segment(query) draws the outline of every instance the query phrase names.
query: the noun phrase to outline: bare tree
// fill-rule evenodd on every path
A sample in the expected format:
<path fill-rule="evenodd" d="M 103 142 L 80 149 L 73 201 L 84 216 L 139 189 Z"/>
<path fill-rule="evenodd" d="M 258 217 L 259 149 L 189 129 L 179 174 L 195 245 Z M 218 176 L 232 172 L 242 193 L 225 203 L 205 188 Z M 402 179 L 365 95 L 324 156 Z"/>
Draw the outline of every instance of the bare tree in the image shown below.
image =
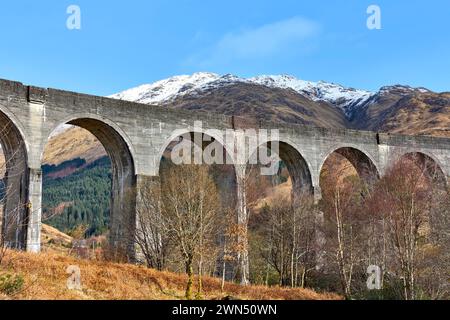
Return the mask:
<path fill-rule="evenodd" d="M 24 174 L 21 168 L 25 167 L 24 159 L 21 153 L 23 150 L 23 142 L 19 142 L 12 151 L 8 152 L 0 148 L 0 152 L 3 156 L 0 162 L 0 252 L 0 264 L 1 264 L 10 248 L 17 248 L 23 245 L 22 241 L 26 225 L 26 220 L 25 213 L 32 208 L 28 203 L 21 203 L 19 195 L 21 191 L 16 189 L 19 183 L 15 184 L 12 182 L 21 179 Z M 8 136 L 13 129 L 11 122 L 0 129 L 0 136 Z"/>
<path fill-rule="evenodd" d="M 291 217 L 291 231 L 292 237 L 291 260 L 291 286 L 299 286 L 304 288 L 307 282 L 308 274 L 311 271 L 315 269 L 318 256 L 317 230 L 318 222 L 317 218 L 318 212 L 316 205 L 314 203 L 314 199 L 313 195 L 307 194 L 301 194 L 300 197 L 296 197 Z"/>
<path fill-rule="evenodd" d="M 271 187 L 270 182 L 267 176 L 258 175 L 262 167 L 259 163 L 245 166 L 244 174 L 241 178 L 242 192 L 241 196 L 243 197 L 241 204 L 244 207 L 237 211 L 243 216 L 239 218 L 237 225 L 233 227 L 233 233 L 236 238 L 233 242 L 233 246 L 229 247 L 235 249 L 234 254 L 238 263 L 237 269 L 237 273 L 240 278 L 240 282 L 242 285 L 246 285 L 250 284 L 249 255 L 248 231 L 251 218 L 251 212 L 250 208 L 254 207 L 260 199 L 264 196 L 266 191 Z"/>
<path fill-rule="evenodd" d="M 236 220 L 235 214 L 236 216 L 235 210 L 229 208 L 226 212 L 225 219 L 226 223 L 223 223 L 222 226 L 224 231 L 222 232 L 223 236 L 222 244 L 221 265 L 222 263 L 221 278 L 222 276 L 221 285 L 222 291 L 223 291 L 228 271 L 233 272 L 232 268 L 227 269 L 228 265 L 232 265 L 236 262 L 238 255 L 237 253 L 241 250 L 239 243 L 240 226 L 237 222 L 232 222 Z"/>
<path fill-rule="evenodd" d="M 361 262 L 363 255 L 363 249 L 361 245 L 364 241 L 364 229 L 367 224 L 366 217 L 362 212 L 362 196 L 364 187 L 360 179 L 347 173 L 352 172 L 349 163 L 342 165 L 335 165 L 332 170 L 324 170 L 322 177 L 322 192 L 323 198 L 321 204 L 321 208 L 324 212 L 325 220 L 325 226 L 324 233 L 327 239 L 326 244 L 327 251 L 331 256 L 331 260 L 335 262 L 343 293 L 347 298 L 351 298 L 355 271 Z"/>
<path fill-rule="evenodd" d="M 218 191 L 207 166 L 193 165 L 186 165 L 178 166 L 169 164 L 163 168 L 160 184 L 153 181 L 143 181 L 138 187 L 137 223 L 133 242 L 138 248 L 148 267 L 156 268 L 160 270 L 168 267 L 170 250 L 178 252 L 188 278 L 185 295 L 187 299 L 193 299 L 194 267 L 197 266 L 198 280 L 198 288 L 197 297 L 201 299 L 202 291 L 202 277 L 205 272 L 211 275 L 217 266 L 212 267 L 210 261 L 217 262 L 218 228 L 221 224 L 221 208 Z"/>
<path fill-rule="evenodd" d="M 305 286 L 307 275 L 315 266 L 315 237 L 316 211 L 314 207 L 314 200 L 312 196 L 304 195 L 296 198 L 295 204 L 293 204 L 289 195 L 280 195 L 274 199 L 272 203 L 264 208 L 263 213 L 265 222 L 264 235 L 264 242 L 262 246 L 261 254 L 268 264 L 274 268 L 279 276 L 279 284 L 283 286 Z"/>
<path fill-rule="evenodd" d="M 429 299 L 450 299 L 450 283 L 449 279 L 450 271 L 450 193 L 435 187 L 433 193 L 433 206 L 430 213 L 430 237 L 429 242 L 422 251 L 422 262 L 418 282 L 419 286 Z"/>
<path fill-rule="evenodd" d="M 150 181 L 144 181 L 137 190 L 139 202 L 137 206 L 136 225 L 133 242 L 137 245 L 140 255 L 145 259 L 146 265 L 150 268 L 154 268 L 158 270 L 163 270 L 166 265 L 167 252 L 169 245 L 169 238 L 166 231 L 167 227 L 163 218 L 160 184 Z"/>
<path fill-rule="evenodd" d="M 167 229 L 167 233 L 171 240 L 179 251 L 183 259 L 186 274 L 188 275 L 188 281 L 186 289 L 186 298 L 191 300 L 194 275 L 193 265 L 195 257 L 198 256 L 199 262 L 199 290 L 201 290 L 202 282 L 201 283 L 203 254 L 207 240 L 214 236 L 215 224 L 220 215 L 220 209 L 217 189 L 205 166 L 185 165 L 185 166 L 173 166 L 163 179 L 161 189 L 162 209 L 164 224 Z"/>
<path fill-rule="evenodd" d="M 385 230 L 389 246 L 387 256 L 391 258 L 390 271 L 397 274 L 402 281 L 404 299 L 413 300 L 418 298 L 418 281 L 426 266 L 431 259 L 428 254 L 431 248 L 427 239 L 431 234 L 433 217 L 443 225 L 449 222 L 444 211 L 449 210 L 444 207 L 437 208 L 436 190 L 431 186 L 436 182 L 436 166 L 433 170 L 433 165 L 426 160 L 410 157 L 403 159 L 389 169 L 378 185 L 374 198 L 376 203 L 375 210 L 386 223 Z M 443 238 L 448 230 L 444 231 L 435 228 L 434 239 Z M 446 240 L 441 249 L 445 247 Z"/>

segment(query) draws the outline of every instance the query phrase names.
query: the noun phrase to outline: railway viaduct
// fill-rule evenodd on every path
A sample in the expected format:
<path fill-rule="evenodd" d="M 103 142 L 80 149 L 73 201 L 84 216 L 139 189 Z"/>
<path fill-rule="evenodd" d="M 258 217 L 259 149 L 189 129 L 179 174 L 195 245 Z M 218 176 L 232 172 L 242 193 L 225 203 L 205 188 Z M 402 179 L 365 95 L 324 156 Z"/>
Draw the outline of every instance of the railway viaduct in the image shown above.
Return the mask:
<path fill-rule="evenodd" d="M 24 85 L 18 82 L 0 80 L 0 140 L 6 159 L 6 170 L 5 181 L 7 189 L 2 221 L 14 212 L 18 212 L 17 227 L 10 237 L 15 247 L 33 252 L 40 252 L 40 243 L 42 187 L 42 173 L 41 168 L 44 149 L 53 131 L 63 123 L 79 126 L 89 131 L 99 139 L 110 157 L 112 169 L 111 214 L 111 241 L 118 244 L 125 231 L 118 223 L 126 217 L 134 224 L 138 200 L 125 197 L 128 191 L 135 191 L 143 181 L 158 181 L 160 161 L 165 148 L 183 132 L 190 133 L 197 131 L 195 122 L 201 121 L 203 134 L 209 130 L 278 129 L 278 154 L 286 164 L 293 181 L 293 191 L 308 190 L 319 200 L 321 195 L 319 179 L 322 166 L 331 153 L 337 152 L 347 158 L 365 179 L 374 179 L 384 174 L 388 167 L 402 157 L 412 154 L 420 155 L 420 160 L 434 163 L 439 170 L 444 181 L 448 183 L 450 176 L 450 139 L 422 136 L 406 136 L 372 132 L 338 129 L 329 129 L 306 126 L 259 122 L 253 119 L 245 119 L 217 114 L 168 109 L 96 96 Z M 246 166 L 237 163 L 234 168 L 237 198 L 237 220 L 243 222 L 246 214 L 244 188 L 242 184 Z M 271 145 L 270 136 L 264 141 L 257 141 L 261 144 Z M 221 137 L 212 137 L 220 143 Z M 225 150 L 231 154 L 236 150 Z M 4 222 L 1 230 L 5 232 Z"/>

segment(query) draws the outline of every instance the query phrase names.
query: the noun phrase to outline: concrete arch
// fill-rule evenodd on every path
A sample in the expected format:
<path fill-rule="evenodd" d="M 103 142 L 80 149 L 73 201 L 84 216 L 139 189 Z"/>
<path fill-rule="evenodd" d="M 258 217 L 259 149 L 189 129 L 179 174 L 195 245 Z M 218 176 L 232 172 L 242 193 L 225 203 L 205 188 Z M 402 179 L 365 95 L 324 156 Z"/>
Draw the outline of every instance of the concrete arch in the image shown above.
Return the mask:
<path fill-rule="evenodd" d="M 174 130 L 171 136 L 167 138 L 162 146 L 158 152 L 156 163 L 156 172 L 159 173 L 161 165 L 161 160 L 165 152 L 168 148 L 176 139 L 185 135 L 191 135 L 197 133 L 208 136 L 218 142 L 224 149 L 227 162 L 224 164 L 235 165 L 233 158 L 233 153 L 228 149 L 223 136 L 222 131 L 218 130 L 210 130 L 201 128 L 197 128 L 193 127 L 194 128 L 180 129 Z"/>
<path fill-rule="evenodd" d="M 0 104 L 0 114 L 1 114 L 9 120 L 13 126 L 17 131 L 18 134 L 24 142 L 27 153 L 28 155 L 29 151 L 29 143 L 27 137 L 25 133 L 24 127 L 17 117 L 6 107 L 4 105 Z M 0 125 L 2 125 L 0 128 L 3 128 L 3 123 Z"/>
<path fill-rule="evenodd" d="M 440 170 L 444 173 L 443 169 L 441 169 L 445 167 L 444 166 L 438 158 L 430 152 L 420 149 L 407 149 L 399 153 L 397 153 L 391 160 L 393 161 L 390 163 L 394 163 L 400 160 L 405 156 L 412 154 L 417 154 L 422 155 L 436 163 Z"/>
<path fill-rule="evenodd" d="M 365 149 L 358 145 L 352 144 L 341 144 L 339 145 L 335 145 L 328 149 L 325 154 L 319 166 L 319 172 L 321 172 L 326 161 L 332 153 L 333 153 L 341 149 L 353 149 L 360 152 L 366 157 L 367 157 L 376 169 L 378 176 L 380 176 L 381 171 L 378 163 L 375 159 L 373 155 Z"/>
<path fill-rule="evenodd" d="M 320 175 L 326 162 L 333 153 L 336 153 L 346 158 L 350 162 L 357 172 L 358 174 L 366 183 L 371 184 L 380 178 L 380 171 L 376 161 L 371 154 L 359 146 L 348 144 L 344 144 L 342 145 L 333 147 L 328 150 L 319 167 L 319 178 L 320 180 Z"/>
<path fill-rule="evenodd" d="M 258 141 L 257 145 L 253 146 L 249 146 L 249 158 L 255 152 L 256 152 L 259 147 L 269 143 L 279 141 L 277 142 L 282 143 L 290 146 L 294 149 L 306 160 L 308 167 L 308 168 L 312 173 L 312 160 L 307 157 L 308 153 L 304 150 L 295 142 L 287 136 L 285 135 L 281 135 L 280 133 L 280 136 L 271 137 L 261 136 L 258 137 Z"/>
<path fill-rule="evenodd" d="M 29 213 L 29 209 L 27 205 L 29 194 L 28 146 L 19 121 L 5 108 L 0 105 L 0 141 L 4 155 L 5 160 L 4 167 L 3 188 L 0 202 L 3 207 L 0 213 L 0 231 L 5 238 L 9 246 L 14 248 L 25 249 L 27 238 L 27 224 Z"/>
<path fill-rule="evenodd" d="M 426 172 L 429 178 L 440 185 L 444 188 L 449 188 L 449 182 L 447 177 L 443 169 L 444 167 L 440 161 L 432 154 L 426 151 L 420 150 L 407 150 L 409 151 L 403 152 L 394 158 L 393 164 L 396 164 L 403 159 L 407 159 L 411 160 L 423 168 Z"/>
<path fill-rule="evenodd" d="M 156 172 L 159 176 L 158 182 L 161 187 L 165 182 L 165 178 L 166 168 L 163 164 L 163 158 L 166 151 L 170 149 L 172 144 L 176 144 L 178 138 L 184 137 L 191 141 L 195 144 L 195 148 L 200 151 L 204 151 L 213 141 L 218 143 L 223 150 L 223 163 L 211 164 L 209 168 L 215 173 L 211 176 L 216 185 L 220 202 L 225 210 L 229 209 L 236 210 L 235 215 L 236 223 L 240 223 L 246 219 L 245 191 L 245 187 L 241 179 L 242 178 L 241 169 L 233 160 L 233 153 L 227 147 L 224 131 L 215 129 L 204 129 L 200 127 L 193 126 L 180 129 L 174 130 L 169 137 L 164 139 L 164 142 L 159 151 L 155 159 Z M 231 281 L 233 276 L 232 268 L 237 268 L 237 265 L 232 264 L 226 268 L 227 272 L 226 275 L 227 279 Z M 198 134 L 202 136 L 202 141 L 200 146 L 197 141 L 194 141 L 194 134 Z M 203 141 L 203 136 L 209 137 L 212 141 Z"/>
<path fill-rule="evenodd" d="M 278 143 L 278 156 L 286 165 L 292 180 L 292 195 L 294 200 L 302 194 L 308 194 L 313 195 L 315 190 L 312 177 L 312 172 L 310 164 L 305 158 L 297 146 L 292 142 L 286 139 L 279 139 L 277 140 L 268 138 L 260 142 L 256 149 L 255 147 L 250 155 L 251 156 L 263 146 L 269 148 L 270 150 L 273 143 Z"/>
<path fill-rule="evenodd" d="M 131 143 L 122 130 L 114 123 L 104 118 L 90 115 L 77 115 L 66 119 L 67 121 L 60 124 L 67 124 L 80 127 L 88 131 L 98 139 L 105 149 L 111 161 L 112 177 L 112 183 L 110 205 L 110 243 L 114 249 L 118 251 L 116 254 L 125 255 L 133 261 L 135 252 L 132 239 L 136 225 L 136 172 L 134 156 Z M 41 155 L 42 158 L 45 151 L 45 145 Z"/>
<path fill-rule="evenodd" d="M 62 125 L 68 124 L 77 125 L 70 123 L 79 119 L 89 119 L 96 120 L 100 123 L 102 123 L 112 128 L 120 137 L 125 143 L 130 153 L 133 160 L 133 164 L 138 172 L 138 164 L 136 160 L 136 151 L 131 140 L 124 130 L 118 125 L 113 121 L 103 116 L 99 116 L 95 114 L 89 113 L 77 113 L 79 114 L 69 116 L 63 119 L 57 124 L 50 128 L 47 135 L 45 142 L 49 140 L 51 134 L 58 128 Z M 41 162 L 42 162 L 44 150 L 41 150 Z M 45 144 L 44 147 L 45 150 Z"/>

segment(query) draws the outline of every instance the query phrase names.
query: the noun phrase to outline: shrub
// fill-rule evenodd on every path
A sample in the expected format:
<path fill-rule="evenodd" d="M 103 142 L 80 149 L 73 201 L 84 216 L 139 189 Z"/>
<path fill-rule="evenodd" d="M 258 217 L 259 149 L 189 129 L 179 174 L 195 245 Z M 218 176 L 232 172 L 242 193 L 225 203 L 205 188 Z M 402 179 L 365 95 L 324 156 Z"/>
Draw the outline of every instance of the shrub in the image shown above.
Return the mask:
<path fill-rule="evenodd" d="M 0 292 L 7 295 L 12 295 L 22 290 L 24 283 L 24 279 L 21 275 L 13 274 L 0 274 Z"/>

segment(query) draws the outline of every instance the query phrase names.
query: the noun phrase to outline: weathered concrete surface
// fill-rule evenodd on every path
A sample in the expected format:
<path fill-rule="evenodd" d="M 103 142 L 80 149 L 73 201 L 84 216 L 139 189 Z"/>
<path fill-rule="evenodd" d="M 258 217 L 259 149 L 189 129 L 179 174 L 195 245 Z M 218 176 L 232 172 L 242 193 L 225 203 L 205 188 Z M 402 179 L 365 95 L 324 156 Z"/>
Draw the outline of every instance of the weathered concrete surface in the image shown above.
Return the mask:
<path fill-rule="evenodd" d="M 18 247 L 26 247 L 31 251 L 40 251 L 41 196 L 42 190 L 41 166 L 44 149 L 52 132 L 60 125 L 69 123 L 88 129 L 101 141 L 112 160 L 113 174 L 112 204 L 111 209 L 112 220 L 111 231 L 113 243 L 117 244 L 133 230 L 120 227 L 123 221 L 135 224 L 136 204 L 136 183 L 137 177 L 154 177 L 159 175 L 159 165 L 162 154 L 170 142 L 182 132 L 196 132 L 195 121 L 202 121 L 203 130 L 214 129 L 218 130 L 247 128 L 279 130 L 280 156 L 287 164 L 293 179 L 295 191 L 308 190 L 315 193 L 316 198 L 320 198 L 319 172 L 330 153 L 337 152 L 347 157 L 362 176 L 368 179 L 382 175 L 388 167 L 403 155 L 413 152 L 419 152 L 427 155 L 437 163 L 446 177 L 450 177 L 450 139 L 394 135 L 362 131 L 331 129 L 261 122 L 209 113 L 174 110 L 65 91 L 27 86 L 17 82 L 0 80 L 0 128 L 7 128 L 0 137 L 5 153 L 9 158 L 7 184 L 12 192 L 6 198 L 5 217 L 15 208 L 21 208 L 20 219 L 25 227 L 15 234 L 14 239 Z M 246 215 L 244 187 L 240 184 L 244 170 L 236 166 L 238 201 L 238 221 L 245 222 Z M 262 144 L 271 142 L 268 137 Z M 221 141 L 221 137 L 214 137 L 217 141 Z M 236 150 L 226 150 L 231 153 Z"/>

